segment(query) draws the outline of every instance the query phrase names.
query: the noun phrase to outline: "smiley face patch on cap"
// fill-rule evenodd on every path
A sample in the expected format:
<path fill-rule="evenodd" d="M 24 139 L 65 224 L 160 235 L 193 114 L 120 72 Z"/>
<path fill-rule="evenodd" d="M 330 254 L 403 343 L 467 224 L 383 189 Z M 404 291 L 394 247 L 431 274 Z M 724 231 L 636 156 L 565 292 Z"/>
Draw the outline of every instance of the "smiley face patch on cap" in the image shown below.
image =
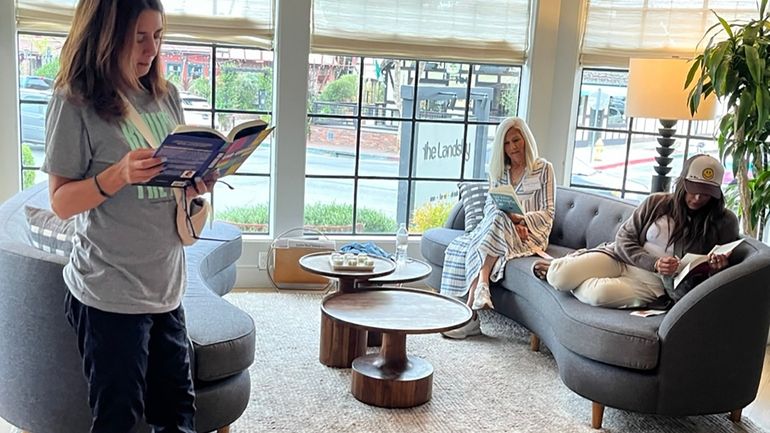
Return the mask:
<path fill-rule="evenodd" d="M 707 194 L 718 199 L 722 196 L 721 185 L 724 174 L 724 169 L 721 163 L 715 158 L 709 155 L 703 154 L 695 156 L 688 160 L 689 164 L 688 170 L 685 174 L 685 190 L 692 194 Z"/>

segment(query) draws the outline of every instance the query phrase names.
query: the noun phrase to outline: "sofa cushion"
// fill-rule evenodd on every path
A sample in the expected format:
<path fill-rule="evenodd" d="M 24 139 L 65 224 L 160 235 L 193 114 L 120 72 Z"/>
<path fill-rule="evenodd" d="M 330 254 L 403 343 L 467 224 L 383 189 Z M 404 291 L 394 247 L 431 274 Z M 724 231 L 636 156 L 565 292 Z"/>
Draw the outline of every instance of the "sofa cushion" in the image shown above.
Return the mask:
<path fill-rule="evenodd" d="M 549 241 L 554 244 L 560 245 L 575 249 L 594 247 L 604 242 L 612 242 L 619 228 L 631 215 L 636 207 L 628 202 L 604 195 L 565 187 L 558 187 L 556 197 L 554 223 Z"/>
<path fill-rule="evenodd" d="M 234 286 L 236 274 L 235 264 L 241 254 L 242 242 L 240 230 L 229 224 L 214 221 L 213 225 L 207 224 L 202 234 L 206 237 L 229 240 L 225 242 L 200 241 L 184 249 L 187 262 L 187 288 L 183 301 L 187 319 L 188 334 L 195 348 L 195 379 L 205 381 L 214 381 L 231 376 L 248 368 L 253 362 L 255 350 L 255 329 L 252 319 L 248 314 L 217 295 L 224 295 Z"/>
<path fill-rule="evenodd" d="M 73 247 L 72 241 L 73 241 L 74 228 L 72 219 L 63 220 L 58 217 L 51 211 L 31 206 L 25 206 L 25 214 L 29 229 L 30 238 L 33 246 L 46 252 L 66 257 L 69 257 Z"/>
<path fill-rule="evenodd" d="M 508 290 L 524 298 L 536 307 L 561 344 L 571 351 L 588 358 L 608 364 L 641 370 L 649 370 L 657 367 L 660 347 L 658 328 L 666 315 L 643 318 L 630 316 L 630 311 L 595 307 L 579 302 L 570 292 L 558 292 L 546 283 L 535 278 L 530 271 L 536 257 L 528 257 L 509 261 L 505 269 L 505 278 L 495 290 Z"/>
<path fill-rule="evenodd" d="M 204 289 L 196 288 L 187 292 L 183 300 L 187 321 L 188 334 L 194 346 L 195 360 L 195 380 L 213 381 L 228 377 L 246 369 L 253 363 L 255 348 L 255 328 L 250 316 L 225 300 L 210 293 L 204 293 Z"/>
<path fill-rule="evenodd" d="M 443 267 L 444 258 L 444 254 L 447 247 L 454 239 L 464 234 L 464 232 L 460 230 L 445 228 L 432 228 L 424 232 L 421 241 L 421 253 L 424 259 L 430 263 Z"/>
<path fill-rule="evenodd" d="M 458 185 L 460 198 L 465 211 L 465 232 L 470 232 L 482 221 L 484 214 L 484 206 L 486 202 L 487 194 L 489 187 L 487 182 L 460 182 Z"/>

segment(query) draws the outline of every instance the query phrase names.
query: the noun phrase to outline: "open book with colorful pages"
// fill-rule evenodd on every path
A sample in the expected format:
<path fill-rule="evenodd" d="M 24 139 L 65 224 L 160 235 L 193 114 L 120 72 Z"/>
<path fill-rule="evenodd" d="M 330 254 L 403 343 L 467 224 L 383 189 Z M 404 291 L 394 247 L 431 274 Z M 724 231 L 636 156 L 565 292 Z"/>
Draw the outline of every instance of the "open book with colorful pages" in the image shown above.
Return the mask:
<path fill-rule="evenodd" d="M 165 158 L 165 167 L 160 174 L 146 183 L 146 185 L 168 187 L 185 187 L 192 184 L 195 178 L 207 179 L 223 177 L 235 173 L 239 168 L 274 129 L 258 119 L 237 124 L 227 136 L 212 128 L 187 125 L 179 125 L 168 135 L 156 150 L 154 157 Z"/>
<path fill-rule="evenodd" d="M 689 275 L 700 273 L 708 273 L 710 269 L 708 261 L 711 254 L 730 254 L 739 244 L 743 242 L 743 238 L 730 243 L 722 245 L 716 245 L 709 253 L 704 255 L 687 253 L 680 261 L 678 272 L 674 278 L 674 288 L 678 287 L 681 282 Z"/>
<path fill-rule="evenodd" d="M 498 208 L 503 211 L 509 213 L 524 214 L 523 207 L 518 198 L 513 187 L 512 185 L 502 185 L 495 187 L 489 189 L 488 193 Z"/>

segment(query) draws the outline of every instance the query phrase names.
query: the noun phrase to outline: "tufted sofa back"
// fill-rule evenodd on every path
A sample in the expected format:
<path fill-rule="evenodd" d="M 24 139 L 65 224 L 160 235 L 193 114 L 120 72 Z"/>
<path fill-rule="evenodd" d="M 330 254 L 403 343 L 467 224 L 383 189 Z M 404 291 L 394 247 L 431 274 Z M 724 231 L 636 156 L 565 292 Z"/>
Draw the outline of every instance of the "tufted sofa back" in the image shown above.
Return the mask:
<path fill-rule="evenodd" d="M 556 199 L 554 225 L 549 239 L 549 243 L 576 249 L 593 247 L 599 244 L 613 241 L 619 228 L 633 213 L 635 206 L 627 202 L 607 196 L 566 187 L 558 187 L 556 191 Z"/>
<path fill-rule="evenodd" d="M 574 249 L 593 247 L 604 242 L 614 241 L 615 236 L 622 223 L 628 219 L 636 207 L 632 204 L 615 198 L 584 191 L 568 187 L 557 187 L 556 193 L 555 216 L 554 225 L 550 236 L 549 243 Z M 464 212 L 461 201 L 452 210 L 444 225 L 445 228 L 464 230 Z"/>

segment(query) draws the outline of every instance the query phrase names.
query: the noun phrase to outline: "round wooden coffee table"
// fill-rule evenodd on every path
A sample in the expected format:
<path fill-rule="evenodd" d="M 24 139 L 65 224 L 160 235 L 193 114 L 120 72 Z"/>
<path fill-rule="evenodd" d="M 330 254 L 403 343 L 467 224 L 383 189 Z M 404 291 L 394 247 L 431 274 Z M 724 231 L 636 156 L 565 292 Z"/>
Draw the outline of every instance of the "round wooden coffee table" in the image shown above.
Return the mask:
<path fill-rule="evenodd" d="M 351 327 L 332 320 L 328 316 L 322 309 L 321 318 L 321 327 L 319 347 L 319 361 L 326 366 L 341 368 L 349 368 L 354 359 L 366 353 L 367 345 L 367 330 Z M 375 267 L 370 271 L 340 271 L 334 270 L 329 262 L 330 252 L 321 252 L 307 255 L 300 258 L 299 263 L 300 267 L 308 272 L 339 279 L 339 293 L 345 293 L 356 290 L 357 283 L 376 277 L 388 275 L 396 269 L 395 263 L 391 260 L 378 257 L 371 257 L 374 261 Z"/>
<path fill-rule="evenodd" d="M 457 328 L 471 321 L 472 312 L 464 303 L 439 294 L 414 289 L 384 288 L 380 290 L 330 294 L 322 301 L 322 311 L 334 321 L 354 328 L 383 332 L 383 342 L 379 353 L 361 356 L 353 360 L 351 392 L 358 400 L 371 405 L 393 408 L 413 407 L 429 401 L 432 395 L 433 366 L 424 359 L 406 354 L 406 335 L 411 334 L 437 333 Z"/>
<path fill-rule="evenodd" d="M 397 263 L 395 271 L 387 275 L 356 283 L 358 288 L 367 288 L 378 289 L 385 285 L 400 287 L 405 283 L 419 281 L 429 276 L 432 271 L 430 265 L 420 260 L 411 258 L 407 258 L 406 263 L 401 265 Z M 382 337 L 381 333 L 373 331 L 369 331 L 367 337 L 367 345 L 370 347 L 382 345 Z"/>

